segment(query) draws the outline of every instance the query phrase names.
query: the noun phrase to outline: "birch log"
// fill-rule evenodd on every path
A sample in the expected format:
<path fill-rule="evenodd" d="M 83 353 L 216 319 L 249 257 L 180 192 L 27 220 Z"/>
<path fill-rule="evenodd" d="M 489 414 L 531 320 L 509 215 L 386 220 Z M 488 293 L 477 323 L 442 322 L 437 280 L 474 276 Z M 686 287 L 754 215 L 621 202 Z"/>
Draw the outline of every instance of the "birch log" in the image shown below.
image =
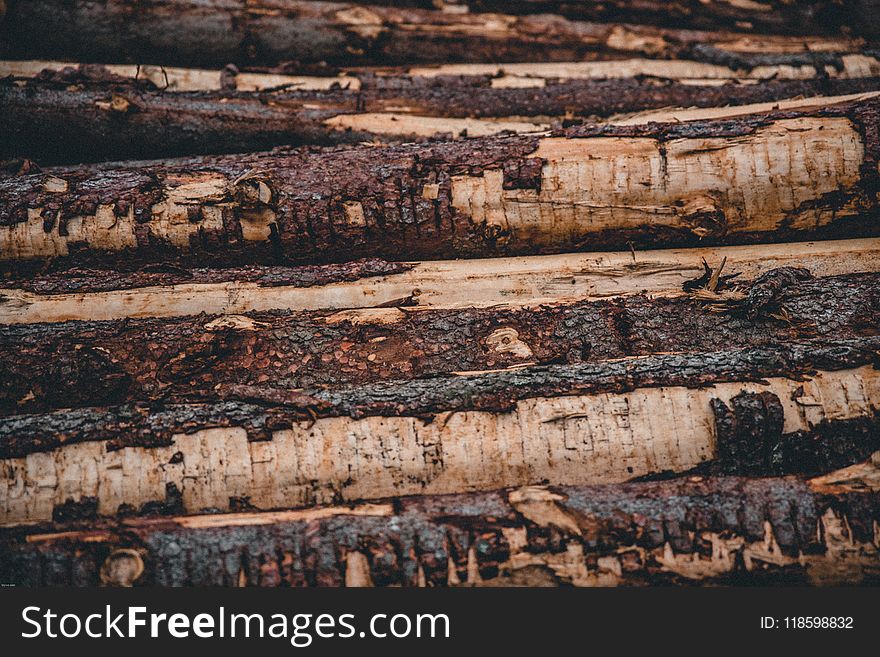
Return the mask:
<path fill-rule="evenodd" d="M 244 315 L 200 315 L 171 319 L 134 319 L 0 326 L 0 414 L 47 412 L 55 409 L 164 400 L 178 402 L 210 399 L 219 387 L 276 385 L 289 389 L 369 383 L 544 364 L 589 363 L 661 353 L 708 352 L 723 344 L 730 348 L 770 346 L 801 339 L 840 340 L 880 334 L 880 273 L 812 278 L 805 269 L 773 269 L 753 283 L 740 280 L 741 301 L 721 314 L 713 304 L 686 296 L 653 298 L 642 295 L 520 308 L 466 308 L 449 310 L 392 308 L 360 313 L 325 311 L 261 312 Z"/>
<path fill-rule="evenodd" d="M 590 364 L 542 367 L 300 391 L 286 389 L 277 383 L 221 386 L 214 393 L 226 401 L 199 403 L 144 403 L 76 409 L 0 418 L 0 521 L 7 524 L 40 521 L 83 513 L 193 513 L 249 507 L 268 509 L 426 493 L 443 494 L 549 482 L 575 485 L 622 481 L 653 474 L 694 470 L 766 475 L 791 472 L 818 472 L 848 464 L 880 448 L 880 387 L 876 368 L 877 337 L 824 343 L 815 341 L 696 354 L 660 355 Z"/>
<path fill-rule="evenodd" d="M 808 99 L 788 104 L 656 113 L 619 126 L 585 125 L 549 135 L 523 135 L 393 147 L 295 151 L 55 169 L 0 179 L 0 261 L 60 256 L 75 264 L 109 252 L 125 252 L 125 261 L 159 261 L 179 255 L 207 263 L 337 261 L 366 256 L 403 259 L 535 253 L 605 247 L 787 239 L 798 235 L 842 237 L 876 233 L 879 100 L 870 93 L 855 97 Z"/>
<path fill-rule="evenodd" d="M 667 58 L 688 58 L 711 63 L 734 63 L 743 69 L 766 64 L 837 64 L 841 54 L 857 51 L 865 44 L 862 39 L 839 35 L 824 37 L 755 36 L 726 32 L 702 32 L 626 24 L 582 22 L 551 15 L 518 15 L 483 13 L 467 13 L 334 2 L 283 0 L 156 0 L 133 4 L 119 0 L 97 3 L 82 0 L 11 0 L 0 28 L 0 56 L 13 59 L 57 58 L 83 61 L 207 66 L 287 64 L 290 71 L 350 65 L 506 61 L 571 61 L 643 55 Z"/>
<path fill-rule="evenodd" d="M 71 83 L 69 75 L 57 80 L 9 80 L 0 83 L 0 112 L 7 118 L 0 126 L 0 158 L 26 157 L 47 164 L 254 151 L 281 145 L 352 143 L 375 140 L 397 142 L 440 137 L 483 136 L 507 132 L 539 132 L 552 126 L 624 113 L 670 107 L 720 107 L 772 101 L 802 96 L 839 95 L 880 90 L 880 77 L 849 79 L 772 80 L 749 84 L 698 85 L 640 79 L 578 80 L 523 87 L 497 88 L 489 77 L 431 78 L 377 78 L 381 83 L 361 78 L 357 89 L 287 90 L 260 93 L 229 91 L 170 93 L 151 84 L 127 84 L 123 81 Z"/>
<path fill-rule="evenodd" d="M 880 506 L 876 460 L 817 479 L 682 478 L 660 482 L 588 487 L 535 487 L 467 495 L 412 497 L 361 505 L 266 513 L 256 512 L 156 519 L 75 522 L 0 530 L 0 578 L 19 585 L 142 585 L 309 586 L 402 585 L 406 586 L 555 585 L 601 586 L 663 584 L 734 584 L 759 583 L 828 585 L 876 583 L 880 572 Z"/>

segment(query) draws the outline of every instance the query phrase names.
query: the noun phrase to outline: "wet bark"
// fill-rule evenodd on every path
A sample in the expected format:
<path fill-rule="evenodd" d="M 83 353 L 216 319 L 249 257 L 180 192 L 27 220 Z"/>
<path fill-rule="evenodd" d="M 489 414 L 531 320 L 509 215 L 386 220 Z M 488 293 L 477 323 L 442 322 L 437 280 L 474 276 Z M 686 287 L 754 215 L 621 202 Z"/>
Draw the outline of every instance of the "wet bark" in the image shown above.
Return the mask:
<path fill-rule="evenodd" d="M 840 53 L 851 49 L 857 40 L 840 39 L 833 47 L 807 48 L 799 37 L 763 37 L 768 46 L 746 51 L 733 45 L 742 35 L 720 32 L 699 33 L 679 29 L 573 21 L 553 15 L 501 15 L 461 14 L 431 10 L 325 2 L 212 0 L 208 2 L 185 0 L 140 2 L 134 5 L 116 0 L 104 3 L 54 0 L 13 0 L 0 27 L 0 56 L 16 59 L 63 58 L 87 62 L 128 62 L 203 66 L 246 65 L 271 65 L 287 61 L 290 71 L 350 65 L 483 61 L 576 61 L 641 54 L 653 56 L 691 58 L 703 61 L 734 61 L 746 68 L 766 63 L 835 63 Z M 871 21 L 860 20 L 859 25 L 871 25 Z"/>
<path fill-rule="evenodd" d="M 549 365 L 461 376 L 445 375 L 422 379 L 299 389 L 289 387 L 285 381 L 266 381 L 253 385 L 233 383 L 211 390 L 207 401 L 196 392 L 155 401 L 54 411 L 46 414 L 13 415 L 0 419 L 0 459 L 23 455 L 81 441 L 108 441 L 109 447 L 170 445 L 173 435 L 220 427 L 244 427 L 250 440 L 269 440 L 273 432 L 321 417 L 407 416 L 430 422 L 440 413 L 474 410 L 505 413 L 515 408 L 517 401 L 530 398 L 631 391 L 635 389 L 663 386 L 698 387 L 723 382 L 756 382 L 774 376 L 795 379 L 818 370 L 835 371 L 876 364 L 878 337 L 847 340 L 790 342 L 786 344 L 700 353 L 649 356 L 628 360 L 568 365 Z M 130 384 L 122 377 L 104 384 L 124 389 Z"/>
<path fill-rule="evenodd" d="M 851 79 L 769 80 L 753 84 L 726 83 L 720 86 L 700 86 L 653 79 L 627 79 L 552 81 L 541 88 L 493 88 L 490 76 L 464 76 L 450 79 L 442 76 L 438 78 L 379 78 L 380 86 L 371 87 L 367 76 L 358 90 L 299 91 L 291 89 L 271 93 L 217 92 L 166 93 L 150 84 L 94 83 L 70 84 L 64 81 L 25 80 L 0 82 L 0 111 L 7 118 L 0 127 L 0 159 L 26 158 L 42 164 L 52 164 L 256 151 L 284 145 L 355 143 L 374 140 L 389 142 L 462 135 L 472 131 L 499 133 L 514 126 L 535 131 L 554 123 L 606 117 L 613 114 L 665 107 L 723 107 L 805 96 L 849 94 L 880 89 L 880 78 Z M 371 113 L 402 113 L 407 115 L 459 119 L 508 119 L 470 124 L 450 121 L 433 128 L 403 124 L 398 129 L 378 125 L 372 131 L 368 120 L 362 126 L 348 127 L 332 123 L 337 116 Z M 531 123 L 519 117 L 532 117 Z"/>
<path fill-rule="evenodd" d="M 126 260 L 161 261 L 184 253 L 192 261 L 214 264 L 337 261 L 363 257 L 406 259 L 541 253 L 600 248 L 746 242 L 756 240 L 875 234 L 878 180 L 878 100 L 859 101 L 725 119 L 642 125 L 582 125 L 559 131 L 553 139 L 522 135 L 379 148 L 315 149 L 55 169 L 0 179 L 0 233 L 4 261 L 58 255 L 71 265 L 109 251 L 126 251 Z M 764 175 L 755 160 L 770 147 L 778 152 L 773 176 Z M 622 182 L 613 173 L 620 157 L 623 169 L 645 171 Z M 695 156 L 702 174 L 682 173 Z M 597 184 L 584 186 L 577 176 L 596 176 Z"/>
<path fill-rule="evenodd" d="M 862 470 L 862 478 L 831 486 L 795 478 L 760 479 L 684 477 L 668 481 L 604 486 L 518 489 L 472 494 L 402 498 L 378 504 L 300 511 L 183 518 L 108 520 L 70 518 L 57 524 L 0 529 L 0 579 L 19 585 L 163 585 L 288 586 L 394 585 L 415 586 L 544 584 L 609 585 L 683 584 L 877 584 L 880 567 L 875 531 L 880 512 L 877 488 L 863 485 L 869 470 Z"/>
<path fill-rule="evenodd" d="M 208 399 L 218 387 L 248 386 L 293 389 L 406 380 L 456 372 L 498 369 L 529 364 L 580 364 L 656 353 L 709 352 L 721 345 L 734 349 L 777 346 L 793 340 L 848 340 L 880 334 L 880 274 L 870 273 L 793 281 L 765 295 L 759 294 L 785 270 L 773 270 L 753 284 L 741 280 L 742 289 L 761 302 L 743 303 L 720 314 L 712 305 L 686 297 L 652 299 L 639 295 L 610 300 L 518 309 L 407 310 L 392 308 L 374 318 L 336 317 L 329 311 L 248 313 L 247 317 L 229 318 L 206 315 L 177 318 L 0 326 L 0 414 L 48 412 L 52 409 L 162 400 L 182 401 Z M 81 281 L 101 279 L 101 285 L 113 285 L 113 278 L 96 271 L 91 279 L 75 279 L 68 275 L 31 280 L 25 284 L 44 293 L 82 289 Z M 195 280 L 175 270 L 139 274 L 141 284 L 164 285 Z"/>

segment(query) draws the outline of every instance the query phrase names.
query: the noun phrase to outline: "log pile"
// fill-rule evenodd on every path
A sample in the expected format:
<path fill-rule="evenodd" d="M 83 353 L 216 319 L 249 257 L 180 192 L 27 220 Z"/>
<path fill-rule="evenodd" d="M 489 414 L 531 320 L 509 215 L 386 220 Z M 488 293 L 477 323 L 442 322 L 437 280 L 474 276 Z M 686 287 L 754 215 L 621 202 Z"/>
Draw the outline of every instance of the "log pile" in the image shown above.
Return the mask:
<path fill-rule="evenodd" d="M 22 585 L 433 586 L 867 584 L 880 582 L 880 54 L 876 3 L 864 1 L 727 2 L 412 0 L 359 2 L 196 0 L 115 1 L 7 0 L 0 2 L 0 516 L 0 582 Z"/>

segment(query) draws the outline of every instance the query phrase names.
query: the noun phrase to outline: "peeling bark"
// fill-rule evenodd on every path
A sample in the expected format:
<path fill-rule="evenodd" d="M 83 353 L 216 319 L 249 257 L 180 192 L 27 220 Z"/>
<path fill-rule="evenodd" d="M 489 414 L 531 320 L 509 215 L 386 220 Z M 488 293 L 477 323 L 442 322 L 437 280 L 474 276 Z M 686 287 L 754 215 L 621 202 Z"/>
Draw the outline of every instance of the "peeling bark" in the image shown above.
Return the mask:
<path fill-rule="evenodd" d="M 715 383 L 694 391 L 681 386 L 638 388 L 629 392 L 534 398 L 520 401 L 506 412 L 470 411 L 440 414 L 432 421 L 415 417 L 320 418 L 273 431 L 269 440 L 249 441 L 246 430 L 236 426 L 173 434 L 165 444 L 120 447 L 120 440 L 74 442 L 46 451 L 0 460 L 0 524 L 47 521 L 78 516 L 145 515 L 279 509 L 414 494 L 445 494 L 545 483 L 580 485 L 664 478 L 681 473 L 770 475 L 823 473 L 858 462 L 880 448 L 880 378 L 869 366 L 836 372 L 822 371 L 806 382 L 773 376 L 759 383 Z M 741 420 L 753 411 L 755 398 L 772 411 L 772 423 L 759 413 L 760 431 Z M 230 414 L 232 424 L 249 418 Z M 123 408 L 121 423 L 132 416 Z"/>
<path fill-rule="evenodd" d="M 404 259 L 555 252 L 596 247 L 734 242 L 802 235 L 851 236 L 853 231 L 876 232 L 879 144 L 877 137 L 878 99 L 849 102 L 803 101 L 800 108 L 760 114 L 677 123 L 616 126 L 582 125 L 549 137 L 515 136 L 394 147 L 296 151 L 55 169 L 0 180 L 0 250 L 3 260 L 64 256 L 74 263 L 96 252 L 119 251 L 154 261 L 185 252 L 208 262 L 341 260 L 365 256 Z"/>
<path fill-rule="evenodd" d="M 71 85 L 69 81 L 9 80 L 0 84 L 0 111 L 7 118 L 0 127 L 0 158 L 25 157 L 43 164 L 52 164 L 254 151 L 284 145 L 356 143 L 369 140 L 400 141 L 463 135 L 476 137 L 507 132 L 538 132 L 560 122 L 666 107 L 718 107 L 749 104 L 802 96 L 841 95 L 880 89 L 880 78 L 791 80 L 770 80 L 751 84 L 693 85 L 650 79 L 573 80 L 528 87 L 497 88 L 490 77 L 437 78 L 381 78 L 381 87 L 368 79 L 355 89 L 287 90 L 267 93 L 231 91 L 168 93 L 152 84 L 130 84 L 120 81 Z"/>
<path fill-rule="evenodd" d="M 746 68 L 769 63 L 838 63 L 840 54 L 858 49 L 862 41 L 842 36 L 807 39 L 783 36 L 749 37 L 731 32 L 694 32 L 680 29 L 575 21 L 552 15 L 475 14 L 333 2 L 210 0 L 155 0 L 133 4 L 117 0 L 95 3 L 82 0 L 18 0 L 11 2 L 0 27 L 0 55 L 7 58 L 71 58 L 84 61 L 216 66 L 274 64 L 287 60 L 291 69 L 359 64 L 476 61 L 571 61 L 641 54 L 667 58 L 689 58 L 710 62 L 729 61 Z"/>
<path fill-rule="evenodd" d="M 17 325 L 0 328 L 0 413 L 35 413 L 55 409 L 164 399 L 178 401 L 210 398 L 217 386 L 279 386 L 290 389 L 418 378 L 454 372 L 500 369 L 536 364 L 577 364 L 658 353 L 707 352 L 722 344 L 729 348 L 764 347 L 802 339 L 851 339 L 880 334 L 880 274 L 866 273 L 795 281 L 776 290 L 752 313 L 748 308 L 720 314 L 705 304 L 687 297 L 654 299 L 639 295 L 605 301 L 547 305 L 517 309 L 498 308 L 409 311 L 393 308 L 362 316 L 324 311 L 249 313 L 245 316 L 201 315 L 168 320 L 157 319 Z M 764 292 L 779 269 L 764 274 L 756 287 L 742 280 L 744 293 Z M 154 285 L 175 278 L 181 273 L 173 271 L 142 274 Z M 54 282 L 37 279 L 27 283 L 42 291 Z M 58 284 L 77 284 L 65 277 Z"/>
<path fill-rule="evenodd" d="M 65 61 L 37 60 L 0 60 L 0 76 L 68 84 L 101 83 L 133 83 L 152 86 L 165 91 L 227 91 L 254 92 L 287 89 L 306 91 L 343 89 L 404 90 L 443 86 L 487 86 L 492 89 L 540 87 L 576 80 L 616 80 L 634 78 L 653 78 L 657 84 L 664 81 L 699 86 L 709 86 L 735 83 L 754 84 L 758 82 L 826 79 L 847 80 L 880 76 L 880 60 L 873 50 L 842 55 L 838 65 L 790 64 L 763 65 L 746 70 L 733 64 L 640 58 L 599 61 L 453 64 L 415 66 L 352 67 L 339 70 L 336 75 L 293 75 L 284 71 L 283 67 L 250 67 L 244 70 L 230 64 L 221 69 L 202 69 L 149 65 L 119 64 L 78 64 Z"/>
<path fill-rule="evenodd" d="M 847 340 L 803 342 L 693 354 L 654 355 L 629 359 L 571 365 L 550 365 L 508 370 L 447 375 L 430 378 L 327 388 L 290 389 L 283 380 L 252 385 L 234 384 L 212 391 L 212 398 L 225 401 L 144 403 L 57 411 L 45 414 L 19 415 L 0 418 L 0 456 L 19 456 L 79 441 L 111 441 L 112 447 L 168 445 L 173 435 L 218 427 L 243 427 L 251 440 L 269 439 L 273 431 L 288 429 L 300 421 L 311 422 L 317 417 L 411 417 L 429 424 L 439 414 L 472 410 L 499 413 L 512 411 L 522 399 L 624 392 L 646 387 L 677 386 L 692 388 L 724 382 L 758 382 L 767 377 L 800 378 L 818 370 L 837 371 L 875 364 L 878 337 Z M 869 403 L 875 403 L 874 392 L 867 391 Z"/>
<path fill-rule="evenodd" d="M 616 253 L 612 252 L 476 260 L 428 261 L 403 265 L 370 259 L 349 264 L 294 267 L 242 267 L 226 269 L 186 268 L 172 262 L 143 265 L 135 259 L 113 258 L 101 262 L 101 269 L 66 268 L 65 262 L 16 261 L 4 270 L 5 281 L 0 289 L 0 324 L 42 323 L 75 320 L 105 320 L 143 317 L 169 317 L 199 314 L 239 314 L 275 310 L 340 310 L 338 317 L 357 322 L 382 320 L 385 316 L 431 308 L 531 307 L 543 304 L 597 300 L 641 294 L 669 297 L 698 293 L 692 287 L 704 268 L 704 262 L 722 263 L 744 280 L 759 279 L 775 269 L 808 271 L 818 277 L 880 271 L 880 242 L 873 238 L 802 243 Z M 702 302 L 711 304 L 717 299 L 711 295 Z"/>
<path fill-rule="evenodd" d="M 880 507 L 872 463 L 856 474 L 844 473 L 845 484 L 796 479 L 682 478 L 669 481 L 608 486 L 532 488 L 450 496 L 401 498 L 378 504 L 294 511 L 87 522 L 0 530 L 0 579 L 20 585 L 163 585 L 290 586 L 393 585 L 416 586 L 547 584 L 603 585 L 690 584 L 876 584 L 880 570 L 878 526 Z"/>

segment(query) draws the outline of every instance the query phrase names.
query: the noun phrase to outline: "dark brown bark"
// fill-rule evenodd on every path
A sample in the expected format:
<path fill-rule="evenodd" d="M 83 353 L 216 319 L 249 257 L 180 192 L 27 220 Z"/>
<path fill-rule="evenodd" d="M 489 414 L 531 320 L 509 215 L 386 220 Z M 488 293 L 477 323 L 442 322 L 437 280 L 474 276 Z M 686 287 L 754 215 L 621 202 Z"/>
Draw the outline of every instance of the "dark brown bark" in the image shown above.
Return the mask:
<path fill-rule="evenodd" d="M 513 409 L 516 401 L 527 398 L 629 391 L 638 388 L 665 386 L 698 387 L 720 382 L 759 381 L 772 376 L 795 378 L 819 370 L 849 369 L 876 363 L 880 337 L 830 341 L 817 340 L 703 353 L 662 355 L 620 361 L 542 366 L 465 376 L 443 375 L 430 378 L 325 388 L 311 387 L 303 391 L 286 387 L 283 381 L 248 384 L 234 383 L 213 390 L 207 403 L 182 395 L 185 403 L 173 400 L 57 411 L 45 414 L 17 415 L 0 418 L 0 459 L 53 449 L 63 444 L 89 440 L 109 441 L 110 447 L 168 445 L 173 435 L 218 427 L 243 427 L 251 440 L 271 439 L 271 433 L 320 416 L 415 416 L 431 422 L 436 414 L 447 411 L 478 410 L 503 412 Z"/>
<path fill-rule="evenodd" d="M 733 2 L 707 2 L 702 0 L 444 0 L 444 5 L 465 7 L 474 12 L 498 12 L 511 14 L 552 13 L 572 18 L 601 21 L 645 23 L 675 27 L 686 26 L 701 29 L 727 29 L 784 34 L 850 33 L 876 35 L 879 18 L 877 3 L 870 0 L 765 0 L 747 6 Z M 365 0 L 364 4 L 368 4 L 429 9 L 435 6 L 434 0 Z"/>
<path fill-rule="evenodd" d="M 667 203 L 663 210 L 679 218 L 681 226 L 653 226 L 648 219 L 644 225 L 598 229 L 590 225 L 557 232 L 540 224 L 538 231 L 510 228 L 476 219 L 453 207 L 452 182 L 455 176 L 480 177 L 487 170 L 503 171 L 503 190 L 540 191 L 542 167 L 547 160 L 533 156 L 541 140 L 536 136 L 509 136 L 381 148 L 311 149 L 231 156 L 214 156 L 149 163 L 142 162 L 55 169 L 0 179 L 0 227 L 27 221 L 29 208 L 41 211 L 44 232 L 67 236 L 67 223 L 72 217 L 94 215 L 99 206 L 111 206 L 118 217 L 134 216 L 136 247 L 127 251 L 123 260 L 155 262 L 182 255 L 191 263 L 223 264 L 340 261 L 362 257 L 405 259 L 524 254 L 639 246 L 684 245 L 779 240 L 813 236 L 841 237 L 876 233 L 879 180 L 878 99 L 854 103 L 707 121 L 627 126 L 585 124 L 556 133 L 576 140 L 597 137 L 649 137 L 663 145 L 675 139 L 746 138 L 776 120 L 800 117 L 848 117 L 857 133 L 865 155 L 855 185 L 808 201 L 789 212 L 792 219 L 804 212 L 824 213 L 834 220 L 813 234 L 808 226 L 796 231 L 785 218 L 771 231 L 731 230 L 726 212 L 740 212 L 736 199 L 704 210 L 692 206 L 690 197 Z M 185 201 L 186 217 L 191 229 L 187 248 L 171 245 L 160 234 L 152 235 L 157 222 L 153 210 L 179 181 L 198 181 L 201 177 L 222 183 L 222 193 L 212 192 L 207 200 Z M 68 244 L 67 266 L 102 259 L 102 252 L 85 243 Z M 268 239 L 242 240 L 242 224 L 254 216 L 267 223 Z M 199 228 L 208 209 L 222 213 L 222 226 Z M 65 191 L 46 188 L 48 178 L 61 180 Z M 360 215 L 353 222 L 346 207 L 358 203 Z M 696 189 L 702 209 L 710 192 Z M 765 218 L 762 212 L 745 217 L 745 223 Z M 775 188 L 793 183 L 780 178 Z M 756 173 L 755 183 L 767 181 Z"/>
<path fill-rule="evenodd" d="M 873 528 L 880 517 L 880 496 L 869 488 L 853 493 L 843 487 L 828 489 L 794 478 L 759 479 L 683 477 L 671 481 L 395 499 L 388 505 L 337 510 L 329 514 L 218 516 L 200 519 L 155 519 L 87 520 L 0 530 L 0 580 L 25 586 L 94 584 L 270 586 L 339 586 L 354 579 L 379 585 L 444 586 L 458 581 L 475 584 L 476 576 L 490 584 L 616 583 L 630 585 L 661 584 L 877 584 L 880 567 Z M 574 553 L 572 570 L 560 566 L 565 552 Z M 614 568 L 599 562 L 600 557 L 611 558 L 620 570 L 612 577 Z M 527 556 L 525 568 L 510 558 Z M 686 568 L 693 556 L 700 568 Z M 133 568 L 112 568 L 122 560 Z M 720 559 L 716 542 L 726 546 Z M 606 580 L 589 578 L 604 571 Z M 523 543 L 510 541 L 513 534 L 522 537 Z M 351 560 L 354 551 L 366 558 Z"/>
<path fill-rule="evenodd" d="M 721 86 L 700 86 L 650 79 L 579 80 L 551 83 L 541 88 L 492 88 L 489 76 L 446 78 L 375 78 L 380 86 L 370 88 L 371 79 L 364 76 L 361 90 L 298 91 L 287 90 L 270 93 L 223 92 L 164 93 L 151 84 L 99 83 L 70 84 L 66 81 L 25 80 L 0 82 L 0 111 L 6 119 L 0 126 L 0 158 L 27 158 L 43 164 L 51 164 L 255 151 L 285 145 L 353 143 L 378 139 L 388 142 L 421 139 L 402 130 L 400 134 L 378 134 L 363 130 L 340 129 L 327 124 L 327 119 L 346 114 L 393 112 L 402 107 L 411 115 L 458 118 L 534 117 L 538 120 L 573 121 L 662 107 L 721 107 L 807 96 L 848 94 L 880 89 L 880 79 L 769 80 L 754 84 L 727 83 Z M 113 98 L 126 100 L 125 111 L 111 110 Z"/>
<path fill-rule="evenodd" d="M 291 69 L 352 65 L 481 61 L 572 61 L 642 54 L 665 57 L 695 58 L 704 61 L 732 61 L 746 67 L 767 63 L 836 63 L 839 52 L 810 52 L 782 53 L 770 47 L 763 53 L 734 53 L 723 46 L 741 35 L 726 33 L 701 33 L 675 29 L 572 21 L 552 15 L 498 17 L 490 26 L 481 14 L 456 14 L 441 11 L 326 2 L 215 0 L 153 0 L 134 4 L 117 0 L 98 3 L 81 0 L 12 0 L 0 30 L 0 56 L 11 58 L 64 58 L 87 62 L 126 62 L 208 66 L 277 64 L 286 61 Z"/>
<path fill-rule="evenodd" d="M 517 309 L 429 310 L 405 313 L 391 322 L 328 321 L 329 311 L 250 313 L 251 325 L 222 324 L 215 316 L 0 326 L 0 413 L 40 413 L 60 408 L 165 400 L 175 402 L 210 399 L 217 387 L 249 386 L 294 389 L 412 379 L 464 371 L 498 369 L 525 363 L 558 364 L 598 363 L 605 360 L 658 353 L 709 352 L 721 345 L 731 349 L 772 346 L 803 339 L 846 340 L 880 334 L 880 275 L 874 273 L 792 281 L 751 306 L 746 303 L 723 314 L 689 298 L 624 297 L 607 301 Z M 91 279 L 46 278 L 27 281 L 24 287 L 52 293 L 82 290 L 82 280 L 105 279 L 99 289 L 111 287 L 115 280 L 103 272 L 93 272 Z M 198 280 L 174 271 L 134 275 L 143 284 L 161 285 Z M 764 275 L 756 285 L 740 283 L 755 298 L 785 270 L 776 270 Z M 240 281 L 255 270 L 229 272 Z M 512 348 L 512 342 L 524 345 L 526 352 Z"/>

